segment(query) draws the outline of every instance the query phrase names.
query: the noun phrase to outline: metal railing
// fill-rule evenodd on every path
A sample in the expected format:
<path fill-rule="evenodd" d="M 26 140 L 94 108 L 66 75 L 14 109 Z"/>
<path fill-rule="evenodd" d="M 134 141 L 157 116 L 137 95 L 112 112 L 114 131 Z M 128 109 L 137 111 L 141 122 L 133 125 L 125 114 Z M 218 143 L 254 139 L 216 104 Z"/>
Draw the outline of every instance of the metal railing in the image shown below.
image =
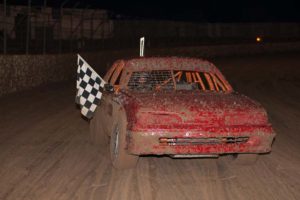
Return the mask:
<path fill-rule="evenodd" d="M 75 4 L 74 8 L 64 8 L 64 4 L 69 0 L 64 1 L 59 8 L 53 8 L 47 7 L 47 2 L 44 0 L 44 4 L 40 6 L 31 6 L 31 0 L 28 0 L 28 5 L 24 6 L 19 6 L 7 5 L 8 1 L 7 0 L 3 0 L 3 4 L 1 9 L 0 16 L 3 20 L 0 20 L 0 52 L 4 54 L 35 54 L 58 53 L 62 53 L 78 51 L 86 49 L 86 45 L 91 46 L 87 49 L 92 49 L 97 46 L 92 44 L 98 43 L 104 39 L 111 37 L 112 32 L 111 23 L 104 10 L 95 9 L 91 10 L 88 6 L 84 9 L 76 9 Z"/>
<path fill-rule="evenodd" d="M 163 47 L 163 48 L 183 46 L 190 46 L 251 43 L 255 43 L 258 35 L 261 39 L 260 43 L 273 42 L 287 42 L 300 41 L 300 23 L 205 23 L 158 20 L 134 20 L 120 19 L 112 17 L 109 11 L 97 9 L 92 9 L 88 6 L 82 7 L 78 9 L 78 1 L 72 5 L 68 4 L 68 8 L 64 7 L 69 0 L 66 0 L 57 7 L 47 7 L 47 1 L 45 0 L 38 6 L 31 4 L 31 0 L 27 0 L 25 5 L 21 6 L 9 5 L 9 0 L 3 0 L 3 4 L 0 8 L 0 54 L 35 54 L 64 53 L 88 51 L 96 51 L 112 49 L 115 50 L 127 48 L 136 48 L 138 51 L 139 38 L 145 36 L 145 49 Z"/>

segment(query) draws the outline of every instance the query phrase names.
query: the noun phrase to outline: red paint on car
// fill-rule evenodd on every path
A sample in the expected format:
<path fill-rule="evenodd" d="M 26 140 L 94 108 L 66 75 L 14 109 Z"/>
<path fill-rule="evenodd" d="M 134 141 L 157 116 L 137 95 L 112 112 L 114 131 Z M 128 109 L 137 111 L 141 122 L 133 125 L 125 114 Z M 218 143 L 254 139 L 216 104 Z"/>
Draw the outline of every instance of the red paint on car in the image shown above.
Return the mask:
<path fill-rule="evenodd" d="M 219 70 L 211 63 L 200 59 L 180 58 L 173 57 L 171 58 L 143 58 L 124 61 L 123 66 L 123 74 L 120 79 L 119 92 L 115 98 L 123 107 L 127 117 L 128 140 L 128 153 L 137 155 L 152 154 L 211 154 L 244 153 L 263 153 L 271 151 L 271 145 L 275 135 L 265 110 L 259 103 L 245 96 L 234 91 Z M 155 70 L 193 71 L 207 73 L 212 73 L 220 78 L 225 91 L 199 90 L 166 90 L 162 91 L 158 90 L 140 91 L 130 90 L 128 84 L 134 72 L 150 72 Z M 170 138 L 175 140 L 179 138 L 186 138 L 192 142 L 182 143 L 166 144 L 159 141 L 160 138 Z M 207 139 L 207 143 L 193 143 L 193 139 L 203 139 Z M 231 139 L 234 141 L 244 137 L 247 138 L 247 141 L 230 143 Z M 209 143 L 211 139 L 214 143 Z"/>

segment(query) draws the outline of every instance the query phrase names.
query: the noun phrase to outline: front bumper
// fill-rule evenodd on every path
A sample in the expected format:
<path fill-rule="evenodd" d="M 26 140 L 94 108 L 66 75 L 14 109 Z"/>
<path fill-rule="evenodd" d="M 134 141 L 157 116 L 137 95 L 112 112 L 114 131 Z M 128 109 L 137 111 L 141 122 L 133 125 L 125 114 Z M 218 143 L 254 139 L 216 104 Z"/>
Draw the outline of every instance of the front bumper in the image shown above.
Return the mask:
<path fill-rule="evenodd" d="M 145 155 L 149 154 L 160 155 L 164 154 L 171 155 L 187 154 L 210 155 L 234 153 L 266 153 L 271 151 L 271 147 L 275 134 L 271 126 L 248 127 L 242 126 L 244 127 L 233 127 L 215 128 L 203 130 L 177 130 L 156 130 L 154 129 L 150 130 L 128 131 L 127 139 L 128 145 L 127 147 L 128 153 L 138 155 Z"/>

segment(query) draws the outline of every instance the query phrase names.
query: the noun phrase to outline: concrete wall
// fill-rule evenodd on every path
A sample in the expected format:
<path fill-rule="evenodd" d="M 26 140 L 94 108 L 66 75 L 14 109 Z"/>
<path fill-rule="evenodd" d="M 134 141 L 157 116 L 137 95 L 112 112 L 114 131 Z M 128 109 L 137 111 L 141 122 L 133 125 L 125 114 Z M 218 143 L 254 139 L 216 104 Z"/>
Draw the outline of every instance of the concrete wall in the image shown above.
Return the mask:
<path fill-rule="evenodd" d="M 75 80 L 77 67 L 76 64 L 76 54 L 63 54 L 61 55 L 0 55 L 0 96 L 6 94 L 31 88 L 39 85 L 67 80 Z M 296 43 L 280 43 L 236 45 L 225 45 L 207 46 L 159 49 L 146 49 L 145 54 L 148 56 L 182 56 L 201 57 L 206 58 L 222 56 L 230 56 L 256 54 L 260 54 L 293 51 L 300 51 L 300 42 Z M 128 50 L 112 51 L 107 51 L 95 53 L 83 53 L 81 54 L 99 74 L 103 75 L 108 67 L 117 59 L 136 57 L 138 56 L 139 50 L 127 49 Z"/>
<path fill-rule="evenodd" d="M 73 77 L 75 67 L 72 70 L 70 62 L 73 62 L 73 66 L 76 66 L 74 61 L 75 55 L 34 55 L 0 55 L 0 96 L 4 94 L 19 91 L 43 84 L 51 82 L 55 82 L 69 79 Z"/>

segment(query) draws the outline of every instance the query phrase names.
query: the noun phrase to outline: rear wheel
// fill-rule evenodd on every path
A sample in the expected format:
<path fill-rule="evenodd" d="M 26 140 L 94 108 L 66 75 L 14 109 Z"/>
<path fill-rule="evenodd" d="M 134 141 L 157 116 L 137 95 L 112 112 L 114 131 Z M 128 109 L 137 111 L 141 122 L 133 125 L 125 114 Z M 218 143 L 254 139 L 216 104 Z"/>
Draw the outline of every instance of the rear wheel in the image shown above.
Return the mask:
<path fill-rule="evenodd" d="M 101 125 L 99 120 L 97 116 L 97 113 L 95 113 L 95 115 L 91 121 L 90 122 L 90 138 L 93 144 L 98 145 L 96 146 L 103 147 L 108 146 L 108 136 L 105 132 L 102 126 Z"/>
<path fill-rule="evenodd" d="M 124 120 L 119 120 L 117 124 L 115 126 L 111 135 L 110 142 L 110 150 L 111 160 L 114 167 L 118 169 L 123 169 L 135 167 L 138 161 L 138 156 L 128 154 L 126 150 L 127 145 L 126 138 L 126 128 Z"/>

